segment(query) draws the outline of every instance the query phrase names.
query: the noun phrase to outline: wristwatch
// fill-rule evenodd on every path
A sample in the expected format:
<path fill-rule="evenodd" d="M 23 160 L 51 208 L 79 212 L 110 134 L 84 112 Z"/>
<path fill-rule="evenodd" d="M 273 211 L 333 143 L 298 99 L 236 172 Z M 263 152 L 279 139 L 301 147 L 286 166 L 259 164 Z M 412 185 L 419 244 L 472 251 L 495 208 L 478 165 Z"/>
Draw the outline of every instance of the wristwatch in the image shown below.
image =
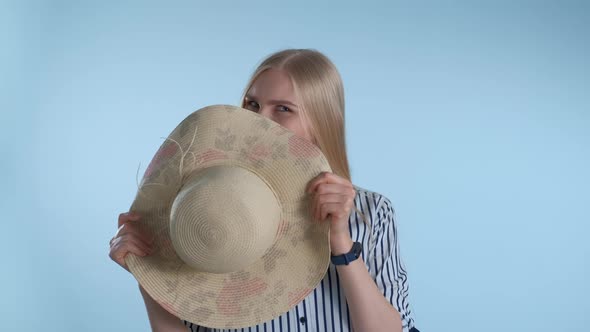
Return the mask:
<path fill-rule="evenodd" d="M 331 256 L 331 260 L 332 264 L 337 265 L 349 265 L 349 263 L 354 261 L 360 257 L 362 251 L 362 247 L 361 243 L 357 242 L 354 242 L 352 247 L 350 251 L 348 253 L 340 255 L 335 256 Z"/>

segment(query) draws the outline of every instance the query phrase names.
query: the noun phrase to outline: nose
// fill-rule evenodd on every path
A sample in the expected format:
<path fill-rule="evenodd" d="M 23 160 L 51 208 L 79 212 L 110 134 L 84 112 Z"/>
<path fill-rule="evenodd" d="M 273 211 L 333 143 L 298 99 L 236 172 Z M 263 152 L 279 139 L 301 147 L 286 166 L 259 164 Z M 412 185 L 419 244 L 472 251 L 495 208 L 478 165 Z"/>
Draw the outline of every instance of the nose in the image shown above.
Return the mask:
<path fill-rule="evenodd" d="M 258 110 L 258 114 L 259 114 L 267 118 L 272 120 L 272 106 L 263 106 Z"/>

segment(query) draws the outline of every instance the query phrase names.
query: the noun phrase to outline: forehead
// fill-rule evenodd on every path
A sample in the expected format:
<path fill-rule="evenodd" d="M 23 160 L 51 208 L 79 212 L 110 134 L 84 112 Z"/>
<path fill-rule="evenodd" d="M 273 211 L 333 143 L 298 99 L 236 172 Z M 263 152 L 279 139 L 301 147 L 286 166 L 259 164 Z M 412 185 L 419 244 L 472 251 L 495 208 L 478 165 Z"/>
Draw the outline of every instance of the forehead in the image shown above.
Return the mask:
<path fill-rule="evenodd" d="M 279 98 L 286 99 L 294 99 L 295 94 L 290 77 L 286 71 L 272 68 L 267 70 L 266 70 L 259 75 L 248 90 L 247 95 L 251 97 L 275 99 Z"/>

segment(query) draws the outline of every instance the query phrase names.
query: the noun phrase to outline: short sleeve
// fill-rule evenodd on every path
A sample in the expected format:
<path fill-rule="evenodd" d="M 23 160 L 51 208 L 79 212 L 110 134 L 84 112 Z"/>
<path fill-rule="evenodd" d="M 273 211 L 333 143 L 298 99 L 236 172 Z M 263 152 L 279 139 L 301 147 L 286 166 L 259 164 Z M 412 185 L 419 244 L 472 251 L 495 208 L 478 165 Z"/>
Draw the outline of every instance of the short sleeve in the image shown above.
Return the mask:
<path fill-rule="evenodd" d="M 406 270 L 400 255 L 397 230 L 394 217 L 394 211 L 391 203 L 388 198 L 383 197 L 381 203 L 377 208 L 372 225 L 371 231 L 373 240 L 369 248 L 369 252 L 367 256 L 367 264 L 369 273 L 386 299 L 388 300 L 399 313 L 401 318 L 403 331 L 411 331 L 414 327 L 414 322 L 409 304 L 408 295 L 409 288 Z"/>

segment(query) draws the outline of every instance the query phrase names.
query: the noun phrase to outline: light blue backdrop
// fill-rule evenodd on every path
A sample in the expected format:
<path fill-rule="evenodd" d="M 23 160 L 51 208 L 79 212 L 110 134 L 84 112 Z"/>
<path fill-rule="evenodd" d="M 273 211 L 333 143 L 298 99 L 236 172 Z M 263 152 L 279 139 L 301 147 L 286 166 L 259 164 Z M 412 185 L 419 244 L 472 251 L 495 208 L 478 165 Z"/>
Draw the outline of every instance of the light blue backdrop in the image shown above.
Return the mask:
<path fill-rule="evenodd" d="M 313 1 L 280 2 L 196 1 L 181 3 L 42 1 L 3 1 L 0 8 L 0 79 L 3 252 L 1 318 L 4 331 L 147 331 L 149 324 L 134 278 L 108 258 L 108 241 L 115 232 L 117 214 L 128 209 L 136 190 L 135 176 L 139 162 L 143 170 L 166 135 L 189 113 L 207 104 L 237 103 L 249 74 L 266 54 L 287 47 L 316 48 L 328 55 L 340 69 L 346 87 L 348 144 L 354 183 L 389 196 L 397 212 L 402 254 L 410 275 L 410 298 L 418 327 L 423 331 L 587 331 L 590 322 L 589 209 L 590 205 L 590 5 L 582 1 L 454 1 L 322 3 Z"/>

